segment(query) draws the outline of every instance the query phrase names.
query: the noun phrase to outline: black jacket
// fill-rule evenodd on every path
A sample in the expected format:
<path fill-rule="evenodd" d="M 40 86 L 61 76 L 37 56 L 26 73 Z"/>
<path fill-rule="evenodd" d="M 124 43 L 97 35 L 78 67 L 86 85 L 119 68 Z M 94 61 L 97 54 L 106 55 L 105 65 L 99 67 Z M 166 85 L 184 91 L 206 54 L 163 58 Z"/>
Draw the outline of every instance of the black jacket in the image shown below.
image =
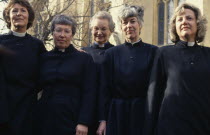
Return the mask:
<path fill-rule="evenodd" d="M 104 105 L 106 101 L 104 97 L 105 93 L 105 92 L 102 88 L 103 79 L 104 69 L 103 65 L 105 58 L 105 51 L 110 48 L 114 47 L 114 45 L 113 45 L 108 42 L 107 41 L 104 45 L 104 47 L 100 47 L 95 43 L 89 47 L 87 47 L 81 48 L 84 50 L 89 54 L 91 55 L 97 67 L 97 70 L 95 71 L 97 74 L 97 106 L 97 111 L 96 109 L 97 115 L 97 122 L 101 120 L 106 120 L 105 111 Z"/>
<path fill-rule="evenodd" d="M 162 135 L 209 135 L 210 133 L 210 77 L 210 48 L 197 45 L 196 43 L 193 47 L 187 46 L 187 42 L 180 41 L 174 45 L 170 46 L 161 47 L 158 52 L 156 56 L 150 82 L 148 94 L 147 103 L 146 118 L 145 135 L 155 135 L 153 134 Z"/>
<path fill-rule="evenodd" d="M 6 94 L 4 95 L 6 98 L 4 105 L 8 104 L 8 112 L 6 116 L 4 112 L 1 111 L 5 109 L 1 109 L 0 114 L 0 122 L 8 122 L 10 127 L 10 134 L 16 135 L 23 134 L 28 129 L 29 123 L 28 124 L 29 117 L 33 104 L 36 100 L 36 85 L 38 80 L 40 59 L 40 53 L 45 52 L 45 48 L 42 42 L 28 34 L 23 37 L 18 37 L 13 35 L 11 31 L 7 34 L 0 36 L 0 44 L 11 50 L 14 54 L 2 56 L 1 61 L 2 71 L 5 78 L 4 85 L 6 85 Z"/>
<path fill-rule="evenodd" d="M 103 81 L 106 85 L 102 85 L 105 87 L 107 94 L 106 93 L 108 103 L 107 104 L 108 120 L 106 134 L 109 135 L 142 135 L 142 131 L 144 122 L 144 113 L 145 103 L 149 82 L 152 67 L 154 58 L 157 48 L 156 46 L 142 42 L 142 41 L 137 42 L 132 45 L 131 43 L 126 43 L 117 46 L 106 51 L 105 56 L 105 78 L 108 78 Z"/>
<path fill-rule="evenodd" d="M 42 134 L 60 134 L 59 133 L 69 134 L 74 131 L 77 124 L 83 124 L 88 126 L 92 123 L 93 115 L 93 111 L 95 107 L 96 100 L 95 81 L 95 65 L 91 56 L 86 53 L 76 50 L 71 44 L 64 52 L 60 52 L 57 48 L 54 50 L 46 53 L 42 55 L 41 78 L 40 82 L 43 90 L 43 94 L 40 100 L 40 111 L 44 112 L 40 115 L 42 122 Z M 53 129 L 49 129 L 50 125 L 54 127 Z"/>

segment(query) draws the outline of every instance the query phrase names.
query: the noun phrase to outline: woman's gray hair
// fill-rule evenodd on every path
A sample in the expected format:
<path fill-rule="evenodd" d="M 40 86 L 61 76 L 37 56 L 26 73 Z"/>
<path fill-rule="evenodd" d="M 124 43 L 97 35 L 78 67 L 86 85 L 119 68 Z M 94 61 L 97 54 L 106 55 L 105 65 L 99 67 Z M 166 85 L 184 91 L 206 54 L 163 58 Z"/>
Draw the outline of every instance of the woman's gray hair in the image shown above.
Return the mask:
<path fill-rule="evenodd" d="M 76 22 L 73 18 L 73 17 L 65 15 L 61 14 L 63 15 L 57 15 L 53 18 L 51 26 L 51 30 L 52 34 L 55 28 L 56 23 L 57 24 L 64 25 L 68 25 L 72 27 L 72 35 L 74 36 L 76 32 L 76 28 L 77 26 Z"/>
<path fill-rule="evenodd" d="M 180 40 L 176 30 L 176 17 L 184 12 L 184 9 L 189 9 L 193 11 L 195 15 L 197 22 L 197 31 L 195 39 L 195 41 L 199 43 L 203 41 L 205 37 L 207 29 L 207 21 L 205 17 L 201 15 L 201 13 L 200 9 L 192 4 L 188 3 L 184 3 L 182 4 L 176 8 L 176 9 L 170 21 L 169 30 L 170 35 L 171 39 L 171 41 L 175 43 Z"/>
<path fill-rule="evenodd" d="M 104 19 L 108 20 L 109 24 L 109 28 L 111 32 L 114 32 L 115 28 L 115 24 L 112 18 L 112 17 L 108 12 L 104 11 L 100 11 L 96 13 L 91 19 L 89 25 L 90 25 L 90 29 L 94 28 L 93 27 L 93 22 L 97 19 Z"/>
<path fill-rule="evenodd" d="M 142 6 L 136 6 L 136 5 L 134 6 L 124 5 L 119 12 L 119 16 L 118 17 L 120 21 L 121 23 L 121 21 L 126 19 L 130 17 L 137 17 L 137 19 L 139 23 L 141 26 L 142 28 L 144 20 L 143 18 L 144 14 L 144 7 Z"/>

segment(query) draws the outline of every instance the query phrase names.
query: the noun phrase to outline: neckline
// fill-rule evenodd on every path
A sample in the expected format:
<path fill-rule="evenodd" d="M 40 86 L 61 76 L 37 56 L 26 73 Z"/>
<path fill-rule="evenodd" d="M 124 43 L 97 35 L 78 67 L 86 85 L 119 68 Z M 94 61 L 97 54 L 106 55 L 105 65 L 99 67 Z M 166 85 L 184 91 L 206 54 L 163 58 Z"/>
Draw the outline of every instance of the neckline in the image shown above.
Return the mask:
<path fill-rule="evenodd" d="M 13 31 L 11 31 L 14 36 L 19 37 L 25 37 L 26 33 L 27 32 L 21 33 Z"/>

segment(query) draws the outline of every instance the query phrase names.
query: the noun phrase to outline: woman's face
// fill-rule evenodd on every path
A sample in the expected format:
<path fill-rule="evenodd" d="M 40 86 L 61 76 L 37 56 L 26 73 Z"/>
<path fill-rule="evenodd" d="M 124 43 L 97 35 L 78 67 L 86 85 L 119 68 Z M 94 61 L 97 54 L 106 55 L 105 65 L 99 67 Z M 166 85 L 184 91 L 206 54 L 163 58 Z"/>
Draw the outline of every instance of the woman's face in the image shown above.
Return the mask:
<path fill-rule="evenodd" d="M 53 37 L 55 46 L 60 49 L 64 49 L 68 47 L 69 47 L 70 44 L 73 36 L 72 33 L 72 26 L 69 25 L 55 24 L 55 28 L 53 32 Z"/>
<path fill-rule="evenodd" d="M 184 9 L 184 12 L 177 16 L 176 19 L 176 30 L 178 35 L 180 39 L 181 40 L 190 42 L 194 42 L 195 40 L 196 35 L 197 31 L 197 21 L 195 15 L 193 11 L 189 9 Z"/>
<path fill-rule="evenodd" d="M 126 19 L 121 21 L 121 28 L 123 32 L 123 33 L 125 36 L 126 41 L 131 42 L 135 42 L 139 40 L 139 36 L 141 28 L 140 23 L 139 25 L 138 21 L 136 17 L 128 17 L 130 18 L 126 18 Z"/>
<path fill-rule="evenodd" d="M 15 4 L 11 9 L 9 14 L 11 23 L 11 28 L 13 31 L 20 32 L 24 32 L 28 29 L 27 28 L 28 23 L 29 15 L 27 8 L 22 6 L 19 4 Z"/>
<path fill-rule="evenodd" d="M 107 42 L 108 41 L 111 34 L 111 32 L 109 28 L 109 23 L 107 19 L 96 19 L 92 22 L 93 24 L 92 23 L 93 28 L 92 26 L 92 31 L 91 31 L 94 41 L 99 44 L 103 44 Z"/>

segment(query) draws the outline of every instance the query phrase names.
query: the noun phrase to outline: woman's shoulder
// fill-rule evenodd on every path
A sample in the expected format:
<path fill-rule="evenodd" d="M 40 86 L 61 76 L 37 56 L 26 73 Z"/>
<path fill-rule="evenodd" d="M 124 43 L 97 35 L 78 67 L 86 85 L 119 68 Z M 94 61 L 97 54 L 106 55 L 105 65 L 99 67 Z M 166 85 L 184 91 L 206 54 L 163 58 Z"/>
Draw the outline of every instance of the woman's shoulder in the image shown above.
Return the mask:
<path fill-rule="evenodd" d="M 55 50 L 52 50 L 44 52 L 40 55 L 43 57 L 54 56 L 57 54 L 53 51 Z"/>
<path fill-rule="evenodd" d="M 199 47 L 207 50 L 210 50 L 210 46 L 200 45 L 198 45 Z"/>
<path fill-rule="evenodd" d="M 125 44 L 120 44 L 109 48 L 104 52 L 108 53 L 112 53 L 116 51 L 119 51 L 125 47 Z"/>
<path fill-rule="evenodd" d="M 205 51 L 209 54 L 210 54 L 210 47 L 202 45 L 198 45 L 198 47 Z"/>
<path fill-rule="evenodd" d="M 141 43 L 146 47 L 157 49 L 158 47 L 158 46 L 148 43 L 144 42 Z"/>
<path fill-rule="evenodd" d="M 34 36 L 30 35 L 31 34 L 26 34 L 26 38 L 28 38 L 34 42 L 38 43 L 43 44 L 43 41 Z"/>
<path fill-rule="evenodd" d="M 85 51 L 83 51 L 75 49 L 75 52 L 78 56 L 86 58 L 87 56 L 87 58 L 92 56 L 87 52 L 85 52 L 91 48 L 89 47 L 85 47 L 87 48 L 83 48 L 81 49 Z"/>
<path fill-rule="evenodd" d="M 162 46 L 158 46 L 158 49 L 156 49 L 156 54 L 157 56 L 162 55 L 164 56 L 165 54 L 167 56 L 173 54 L 173 53 L 177 53 L 176 49 L 174 48 L 177 46 L 173 45 L 164 45 Z"/>
<path fill-rule="evenodd" d="M 162 51 L 169 51 L 177 46 L 170 44 L 169 45 L 165 45 L 159 46 L 159 50 Z"/>
<path fill-rule="evenodd" d="M 2 33 L 4 34 L 0 34 L 0 40 L 1 40 L 5 39 L 10 38 L 11 34 L 7 33 Z"/>
<path fill-rule="evenodd" d="M 87 46 L 85 47 L 81 47 L 81 50 L 85 50 L 83 51 L 88 52 L 94 49 L 93 48 L 92 46 Z"/>

